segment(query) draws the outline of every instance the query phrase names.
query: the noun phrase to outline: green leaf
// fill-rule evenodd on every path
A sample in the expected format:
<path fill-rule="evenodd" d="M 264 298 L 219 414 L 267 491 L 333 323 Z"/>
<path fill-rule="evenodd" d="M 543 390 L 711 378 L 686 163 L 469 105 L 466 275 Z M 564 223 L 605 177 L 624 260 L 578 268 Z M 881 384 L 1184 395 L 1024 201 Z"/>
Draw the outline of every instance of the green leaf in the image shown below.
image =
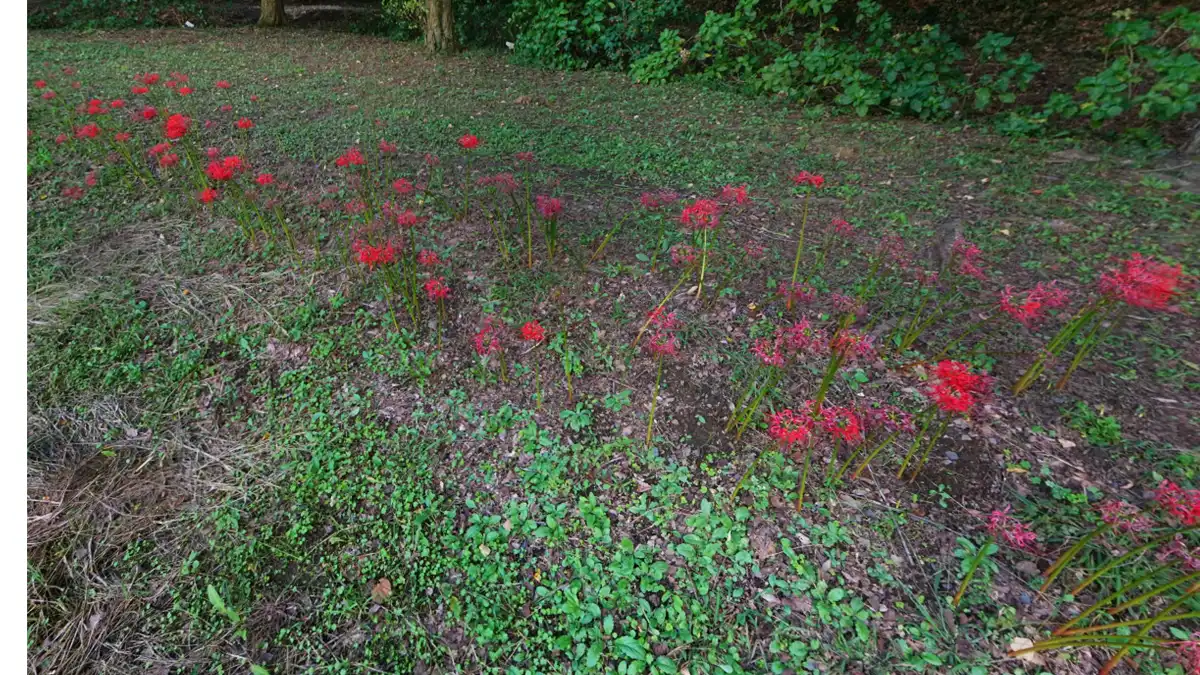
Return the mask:
<path fill-rule="evenodd" d="M 268 669 L 262 666 L 255 664 L 251 664 L 250 668 L 252 675 L 271 675 Z"/>
<path fill-rule="evenodd" d="M 226 606 L 215 587 L 210 583 L 207 587 L 207 596 L 209 601 L 217 611 L 223 614 L 227 612 Z"/>
<path fill-rule="evenodd" d="M 829 592 L 828 596 L 828 600 L 832 602 L 839 602 L 846 597 L 846 591 L 841 588 L 834 588 Z"/>
<path fill-rule="evenodd" d="M 672 674 L 678 672 L 677 667 L 673 660 L 670 659 L 665 656 L 659 656 L 655 659 L 654 666 L 662 673 Z"/>
<path fill-rule="evenodd" d="M 586 664 L 588 668 L 594 668 L 599 663 L 600 657 L 603 651 L 604 645 L 602 641 L 591 642 L 587 652 Z"/>
<path fill-rule="evenodd" d="M 614 640 L 614 644 L 617 648 L 620 654 L 627 658 L 638 660 L 644 660 L 646 656 L 647 652 L 644 646 L 635 638 L 631 636 L 623 636 Z"/>

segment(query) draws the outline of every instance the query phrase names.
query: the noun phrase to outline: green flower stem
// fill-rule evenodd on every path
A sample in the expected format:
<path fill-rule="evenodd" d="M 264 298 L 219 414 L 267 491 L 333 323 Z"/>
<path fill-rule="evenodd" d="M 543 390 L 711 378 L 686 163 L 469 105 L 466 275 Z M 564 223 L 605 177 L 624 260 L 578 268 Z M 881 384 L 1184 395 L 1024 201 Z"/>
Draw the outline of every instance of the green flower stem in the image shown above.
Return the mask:
<path fill-rule="evenodd" d="M 811 191 L 805 193 L 805 198 L 803 204 L 802 222 L 798 238 L 793 271 L 791 282 L 794 286 L 798 278 L 798 270 L 802 255 L 805 237 L 805 232 L 809 209 L 809 200 L 811 196 Z"/>
<path fill-rule="evenodd" d="M 958 607 L 972 579 L 985 558 L 989 555 L 989 550 L 993 545 L 995 541 L 991 536 L 979 548 L 968 564 L 967 570 L 963 580 L 957 592 L 952 601 L 952 606 L 956 608 Z"/>

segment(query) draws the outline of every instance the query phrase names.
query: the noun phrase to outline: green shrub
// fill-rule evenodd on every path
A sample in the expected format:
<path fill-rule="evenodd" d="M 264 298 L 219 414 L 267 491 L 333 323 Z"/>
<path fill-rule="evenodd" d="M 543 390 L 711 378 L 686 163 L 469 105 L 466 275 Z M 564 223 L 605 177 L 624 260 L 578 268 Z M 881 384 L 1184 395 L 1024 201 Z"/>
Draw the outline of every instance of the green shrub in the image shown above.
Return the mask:
<path fill-rule="evenodd" d="M 27 18 L 30 29 L 58 28 L 85 29 L 107 29 L 180 25 L 186 20 L 196 21 L 203 15 L 196 0 L 68 0 L 62 1 L 34 0 L 29 3 Z"/>

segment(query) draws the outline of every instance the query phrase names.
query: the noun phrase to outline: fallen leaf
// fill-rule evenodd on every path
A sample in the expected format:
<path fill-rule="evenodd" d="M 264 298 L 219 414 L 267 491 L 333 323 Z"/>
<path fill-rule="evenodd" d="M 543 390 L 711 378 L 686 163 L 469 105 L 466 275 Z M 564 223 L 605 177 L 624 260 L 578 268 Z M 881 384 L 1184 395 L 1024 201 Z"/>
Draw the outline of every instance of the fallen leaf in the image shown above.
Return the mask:
<path fill-rule="evenodd" d="M 1070 449 L 1076 447 L 1076 443 L 1072 441 L 1063 438 L 1059 438 L 1058 441 L 1061 446 L 1065 449 Z"/>
<path fill-rule="evenodd" d="M 372 587 L 371 594 L 372 600 L 378 603 L 385 601 L 392 593 L 392 584 L 387 578 L 382 578 Z"/>
<path fill-rule="evenodd" d="M 1024 637 L 1016 637 L 1010 642 L 1009 649 L 1009 654 L 1021 660 L 1040 666 L 1044 666 L 1046 662 L 1044 658 L 1040 653 L 1028 651 L 1018 654 L 1013 653 L 1030 648 L 1035 644 L 1029 639 Z"/>

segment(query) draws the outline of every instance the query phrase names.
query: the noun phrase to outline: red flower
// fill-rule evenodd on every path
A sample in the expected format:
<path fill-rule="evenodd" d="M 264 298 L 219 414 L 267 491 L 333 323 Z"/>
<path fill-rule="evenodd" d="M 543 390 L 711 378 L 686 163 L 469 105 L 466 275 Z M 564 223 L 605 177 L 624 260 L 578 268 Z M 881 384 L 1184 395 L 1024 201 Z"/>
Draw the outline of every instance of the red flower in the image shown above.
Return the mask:
<path fill-rule="evenodd" d="M 828 341 L 823 330 L 812 327 L 808 319 L 802 319 L 792 325 L 779 331 L 784 346 L 792 352 L 810 354 L 820 354 L 828 348 Z"/>
<path fill-rule="evenodd" d="M 414 191 L 414 187 L 411 181 L 406 178 L 399 178 L 392 183 L 393 189 L 401 196 L 405 196 L 412 193 Z"/>
<path fill-rule="evenodd" d="M 158 160 L 159 165 L 165 168 L 174 166 L 178 164 L 180 160 L 179 156 L 174 153 L 168 153 L 159 155 Z"/>
<path fill-rule="evenodd" d="M 765 248 L 760 244 L 754 241 L 747 241 L 742 246 L 744 253 L 750 258 L 757 259 L 762 258 L 765 254 Z"/>
<path fill-rule="evenodd" d="M 165 134 L 168 139 L 179 139 L 184 137 L 190 128 L 191 119 L 181 114 L 176 113 L 169 116 L 165 129 Z"/>
<path fill-rule="evenodd" d="M 838 355 L 844 360 L 849 361 L 858 358 L 871 356 L 875 350 L 870 336 L 848 328 L 837 332 L 829 342 L 829 350 Z"/>
<path fill-rule="evenodd" d="M 1184 640 L 1177 642 L 1175 648 L 1176 652 L 1184 666 L 1186 675 L 1196 675 L 1200 674 L 1200 631 L 1192 633 L 1189 640 Z"/>
<path fill-rule="evenodd" d="M 425 164 L 430 167 L 439 165 L 440 161 L 438 157 L 430 153 L 425 153 L 424 158 Z"/>
<path fill-rule="evenodd" d="M 55 141 L 57 145 L 61 145 L 66 142 L 67 142 L 68 138 L 67 134 L 61 133 L 56 136 Z"/>
<path fill-rule="evenodd" d="M 335 163 L 337 167 L 357 166 L 364 165 L 366 161 L 365 158 L 357 148 L 351 148 L 336 159 Z"/>
<path fill-rule="evenodd" d="M 698 258 L 698 251 L 692 246 L 680 243 L 671 247 L 670 252 L 672 263 L 677 266 L 692 265 Z"/>
<path fill-rule="evenodd" d="M 865 428 L 872 430 L 883 430 L 887 432 L 904 432 L 911 433 L 915 432 L 915 427 L 913 417 L 910 413 L 896 406 L 874 403 L 861 409 Z"/>
<path fill-rule="evenodd" d="M 473 340 L 475 349 L 478 355 L 482 356 L 501 351 L 502 347 L 498 336 L 502 325 L 491 314 L 485 317 L 483 325 L 480 331 L 475 335 Z"/>
<path fill-rule="evenodd" d="M 260 173 L 255 179 L 258 184 L 262 186 L 267 186 L 273 184 L 275 180 L 272 174 L 268 173 Z"/>
<path fill-rule="evenodd" d="M 160 75 L 156 73 L 150 73 L 146 74 L 139 74 L 135 79 L 148 86 L 156 84 L 160 79 Z"/>
<path fill-rule="evenodd" d="M 57 95 L 54 91 L 50 90 L 46 90 L 40 97 L 44 100 L 50 100 L 54 99 Z"/>
<path fill-rule="evenodd" d="M 512 173 L 501 173 L 493 176 L 488 176 L 480 178 L 476 183 L 481 186 L 494 186 L 501 192 L 507 194 L 511 194 L 517 190 L 519 186 Z"/>
<path fill-rule="evenodd" d="M 81 82 L 77 81 L 73 82 L 72 82 L 70 86 L 74 89 L 80 89 L 81 87 Z"/>
<path fill-rule="evenodd" d="M 1043 318 L 1047 309 L 1062 307 L 1067 303 L 1067 293 L 1056 286 L 1054 281 L 1047 284 L 1039 283 L 1033 289 L 1020 293 L 1016 293 L 1007 285 L 1001 294 L 1000 303 L 1000 309 L 1028 328 L 1035 322 Z"/>
<path fill-rule="evenodd" d="M 216 189 L 210 188 L 205 188 L 199 192 L 198 198 L 202 204 L 209 204 L 218 199 L 219 197 L 219 193 Z"/>
<path fill-rule="evenodd" d="M 427 280 L 424 285 L 424 289 L 431 300 L 444 300 L 450 296 L 450 288 L 444 282 L 444 277 L 435 277 Z"/>
<path fill-rule="evenodd" d="M 135 85 L 131 87 L 131 93 L 134 95 L 143 95 L 149 92 L 148 87 L 143 86 L 139 85 Z"/>
<path fill-rule="evenodd" d="M 105 113 L 107 111 L 105 102 L 99 99 L 92 99 L 88 101 L 86 111 L 88 115 L 96 115 Z"/>
<path fill-rule="evenodd" d="M 396 145 L 385 140 L 380 140 L 379 145 L 379 149 L 381 153 L 389 154 L 397 151 L 397 147 Z"/>
<path fill-rule="evenodd" d="M 246 163 L 238 156 L 227 156 L 222 161 L 224 167 L 234 172 L 239 172 L 245 170 L 247 167 Z"/>
<path fill-rule="evenodd" d="M 782 367 L 785 361 L 784 357 L 780 350 L 780 345 L 784 342 L 779 335 L 776 339 L 764 338 L 757 339 L 751 347 L 751 351 L 760 361 L 763 365 L 777 367 Z"/>
<path fill-rule="evenodd" d="M 44 89 L 48 86 L 46 80 L 35 80 L 33 86 L 37 89 Z"/>
<path fill-rule="evenodd" d="M 146 121 L 153 120 L 157 115 L 157 109 L 151 106 L 146 106 L 141 110 L 141 115 Z"/>
<path fill-rule="evenodd" d="M 405 210 L 397 215 L 396 218 L 397 224 L 402 227 L 411 228 L 423 221 L 424 219 L 419 217 L 411 210 Z"/>
<path fill-rule="evenodd" d="M 1149 518 L 1142 514 L 1138 508 L 1124 501 L 1109 499 L 1098 505 L 1097 509 L 1103 522 L 1112 526 L 1117 532 L 1142 532 L 1150 529 L 1153 525 Z"/>
<path fill-rule="evenodd" d="M 538 343 L 545 340 L 545 332 L 543 327 L 536 321 L 529 321 L 521 327 L 521 339 L 526 341 Z"/>
<path fill-rule="evenodd" d="M 1177 311 L 1179 307 L 1173 307 L 1169 304 L 1179 295 L 1184 278 L 1181 265 L 1172 266 L 1155 261 L 1138 253 L 1134 253 L 1130 259 L 1120 262 L 1121 270 L 1106 272 L 1101 278 L 1099 284 L 1101 292 L 1110 297 L 1132 306 L 1156 310 Z"/>
<path fill-rule="evenodd" d="M 831 222 L 831 227 L 836 234 L 843 236 L 852 236 L 856 229 L 846 220 L 839 218 L 834 218 Z"/>
<path fill-rule="evenodd" d="M 1026 524 L 1022 523 L 1010 515 L 1011 508 L 1007 506 L 1001 510 L 995 510 L 990 514 L 987 525 L 989 534 L 1015 548 L 1033 551 L 1037 536 Z"/>
<path fill-rule="evenodd" d="M 426 267 L 433 267 L 438 265 L 442 262 L 437 253 L 430 250 L 424 249 L 419 252 L 417 256 L 418 263 Z"/>
<path fill-rule="evenodd" d="M 205 171 L 206 175 L 212 180 L 217 181 L 227 181 L 232 178 L 234 172 L 232 168 L 228 167 L 222 162 L 213 161 L 208 164 Z"/>
<path fill-rule="evenodd" d="M 165 142 L 161 142 L 153 146 L 149 149 L 148 153 L 154 155 L 160 155 L 170 150 L 171 147 L 169 143 Z"/>
<path fill-rule="evenodd" d="M 353 199 L 345 203 L 345 211 L 352 215 L 356 215 L 364 213 L 367 208 L 366 202 L 360 199 Z"/>
<path fill-rule="evenodd" d="M 467 150 L 472 150 L 478 147 L 480 140 L 475 136 L 467 133 L 458 139 L 458 144 L 463 148 Z"/>
<path fill-rule="evenodd" d="M 719 221 L 719 206 L 715 201 L 706 199 L 699 199 L 683 209 L 680 218 L 681 224 L 686 228 L 692 230 L 699 230 L 714 229 Z"/>
<path fill-rule="evenodd" d="M 95 123 L 90 123 L 81 127 L 77 128 L 75 134 L 77 138 L 96 138 L 100 134 L 101 130 Z"/>
<path fill-rule="evenodd" d="M 784 299 L 790 304 L 801 302 L 809 302 L 816 296 L 816 290 L 810 286 L 801 282 L 791 282 L 785 281 L 780 283 L 776 290 L 776 294 Z"/>
<path fill-rule="evenodd" d="M 721 190 L 719 199 L 727 203 L 732 203 L 740 205 L 746 203 L 749 199 L 746 185 L 737 186 L 729 185 L 724 185 Z"/>
<path fill-rule="evenodd" d="M 774 414 L 766 415 L 769 436 L 777 442 L 781 448 L 787 448 L 806 443 L 810 437 L 815 423 L 811 417 L 806 415 L 798 415 L 790 409 L 784 409 Z"/>
<path fill-rule="evenodd" d="M 841 440 L 850 445 L 855 445 L 863 440 L 862 424 L 852 408 L 844 407 L 826 406 L 822 412 L 823 416 L 822 425 L 824 430 L 832 437 Z"/>
<path fill-rule="evenodd" d="M 222 80 L 218 80 L 215 84 L 216 87 L 220 89 L 228 89 L 232 86 L 228 81 Z"/>
<path fill-rule="evenodd" d="M 361 242 L 355 242 L 353 249 L 358 255 L 359 262 L 367 265 L 369 270 L 373 270 L 376 265 L 389 264 L 395 262 L 395 249 L 391 243 L 387 243 L 382 246 L 372 246 L 366 245 Z"/>
<path fill-rule="evenodd" d="M 560 199 L 543 195 L 537 195 L 536 200 L 537 208 L 542 217 L 549 220 L 556 218 L 562 209 L 562 203 Z"/>
<path fill-rule="evenodd" d="M 815 188 L 819 188 L 824 184 L 824 179 L 822 175 L 813 174 L 807 171 L 800 171 L 797 175 L 792 178 L 793 182 L 798 185 L 810 185 Z"/>
<path fill-rule="evenodd" d="M 679 344 L 675 332 L 681 325 L 674 312 L 665 312 L 665 308 L 659 307 L 648 313 L 649 325 L 654 327 L 655 331 L 646 344 L 646 350 L 654 357 L 673 356 L 678 354 Z"/>
<path fill-rule="evenodd" d="M 215 160 L 220 153 L 219 148 L 214 147 L 210 147 L 205 149 L 205 153 L 207 157 L 211 160 Z"/>
<path fill-rule="evenodd" d="M 946 413 L 964 413 L 969 411 L 981 396 L 986 394 L 990 385 L 990 378 L 983 374 L 972 373 L 968 364 L 949 360 L 945 360 L 936 364 L 931 379 L 929 392 L 935 404 Z"/>
<path fill-rule="evenodd" d="M 249 118 L 243 117 L 236 121 L 236 127 L 241 130 L 249 130 L 255 126 L 253 122 Z"/>
<path fill-rule="evenodd" d="M 1164 479 L 1155 493 L 1155 499 L 1161 508 L 1185 526 L 1190 526 L 1200 520 L 1200 490 L 1184 490 L 1174 483 Z"/>
<path fill-rule="evenodd" d="M 831 293 L 830 299 L 836 309 L 844 314 L 851 314 L 859 318 L 865 316 L 866 310 L 865 303 L 860 299 L 838 293 Z"/>
<path fill-rule="evenodd" d="M 123 109 L 126 102 L 122 99 L 116 99 L 109 102 L 110 107 L 116 109 Z"/>
<path fill-rule="evenodd" d="M 223 104 L 220 108 L 221 113 L 222 112 L 231 112 L 233 108 L 234 107 L 230 104 Z"/>
<path fill-rule="evenodd" d="M 177 89 L 178 94 L 185 96 L 191 94 L 193 91 L 193 89 L 187 86 L 182 86 Z"/>
<path fill-rule="evenodd" d="M 85 177 L 85 184 L 89 187 L 95 187 L 98 181 L 97 176 L 96 170 L 92 170 L 87 173 Z"/>
<path fill-rule="evenodd" d="M 85 194 L 84 188 L 80 186 L 64 186 L 60 193 L 62 197 L 72 200 L 76 200 L 82 198 Z"/>
<path fill-rule="evenodd" d="M 535 156 L 533 152 L 525 151 L 527 152 L 519 152 L 514 155 L 515 159 L 520 162 L 531 162 L 535 161 Z"/>
<path fill-rule="evenodd" d="M 114 140 L 117 142 L 128 142 L 131 138 L 131 134 L 124 132 L 119 132 L 114 135 Z"/>
<path fill-rule="evenodd" d="M 952 256 L 958 261 L 958 273 L 976 278 L 981 281 L 986 280 L 986 276 L 981 267 L 982 253 L 978 246 L 959 236 L 952 245 Z"/>

